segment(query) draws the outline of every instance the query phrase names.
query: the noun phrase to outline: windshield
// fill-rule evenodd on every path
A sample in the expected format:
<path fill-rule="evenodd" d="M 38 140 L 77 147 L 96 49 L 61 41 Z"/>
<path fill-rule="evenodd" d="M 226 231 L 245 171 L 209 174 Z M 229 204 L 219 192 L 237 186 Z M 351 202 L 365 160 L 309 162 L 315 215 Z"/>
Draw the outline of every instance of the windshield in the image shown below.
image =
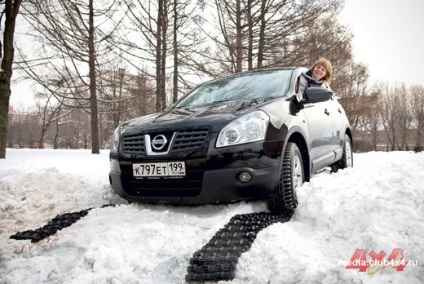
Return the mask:
<path fill-rule="evenodd" d="M 191 92 L 176 105 L 176 107 L 194 107 L 207 105 L 222 101 L 245 100 L 251 100 L 261 98 L 271 98 L 280 97 L 286 94 L 289 86 L 292 70 L 268 70 L 266 71 L 247 73 L 237 76 L 226 77 L 203 84 L 196 88 Z"/>

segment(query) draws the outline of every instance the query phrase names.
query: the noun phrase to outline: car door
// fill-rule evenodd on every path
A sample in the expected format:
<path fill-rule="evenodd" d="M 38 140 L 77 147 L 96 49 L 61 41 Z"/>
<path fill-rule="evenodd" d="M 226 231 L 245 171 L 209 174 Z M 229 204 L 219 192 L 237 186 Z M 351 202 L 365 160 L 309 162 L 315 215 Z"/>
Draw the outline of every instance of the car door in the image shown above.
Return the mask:
<path fill-rule="evenodd" d="M 331 102 L 331 110 L 330 115 L 333 121 L 333 126 L 331 142 L 333 146 L 333 150 L 336 156 L 336 160 L 340 159 L 342 155 L 343 151 L 343 147 L 344 143 L 343 143 L 345 132 L 346 127 L 348 124 L 346 114 L 342 106 L 338 101 L 336 95 L 333 95 Z"/>
<path fill-rule="evenodd" d="M 332 106 L 330 101 L 306 104 L 303 110 L 305 116 L 306 116 L 310 140 L 310 156 L 312 164 L 312 173 L 326 166 L 330 161 L 334 159 L 334 154 L 331 154 L 334 147 L 332 144 L 333 129 L 334 129 L 332 116 L 331 115 Z"/>

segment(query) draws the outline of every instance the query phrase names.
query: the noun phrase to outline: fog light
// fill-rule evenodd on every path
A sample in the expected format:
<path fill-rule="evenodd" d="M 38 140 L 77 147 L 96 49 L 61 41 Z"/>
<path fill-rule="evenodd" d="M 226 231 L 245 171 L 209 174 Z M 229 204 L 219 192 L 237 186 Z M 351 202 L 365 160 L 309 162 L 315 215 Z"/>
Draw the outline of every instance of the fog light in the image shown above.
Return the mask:
<path fill-rule="evenodd" d="M 240 181 L 245 183 L 250 181 L 252 177 L 250 173 L 246 172 L 243 172 L 239 174 L 239 179 Z"/>

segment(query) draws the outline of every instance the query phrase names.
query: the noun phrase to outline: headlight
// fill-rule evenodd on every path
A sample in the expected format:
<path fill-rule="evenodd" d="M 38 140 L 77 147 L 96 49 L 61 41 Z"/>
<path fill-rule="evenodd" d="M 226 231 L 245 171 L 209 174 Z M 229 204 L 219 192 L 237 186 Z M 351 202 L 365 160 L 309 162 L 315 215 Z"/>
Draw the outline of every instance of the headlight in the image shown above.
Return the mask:
<path fill-rule="evenodd" d="M 252 142 L 264 140 L 269 120 L 269 118 L 264 112 L 260 111 L 255 111 L 239 118 L 226 125 L 221 131 L 219 135 L 217 140 L 216 147 L 222 147 Z"/>
<path fill-rule="evenodd" d="M 119 125 L 115 130 L 112 137 L 112 146 L 111 151 L 116 151 L 118 150 L 120 135 L 121 137 L 121 128 Z"/>

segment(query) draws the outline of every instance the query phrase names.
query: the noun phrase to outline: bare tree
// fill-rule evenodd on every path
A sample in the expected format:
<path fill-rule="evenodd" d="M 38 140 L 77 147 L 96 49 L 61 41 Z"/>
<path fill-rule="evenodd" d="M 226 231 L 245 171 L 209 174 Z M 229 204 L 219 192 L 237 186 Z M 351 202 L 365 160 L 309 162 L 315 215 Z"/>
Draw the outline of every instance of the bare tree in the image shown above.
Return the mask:
<path fill-rule="evenodd" d="M 172 102 L 175 102 L 178 98 L 181 92 L 179 85 L 181 84 L 187 86 L 186 80 L 179 70 L 183 69 L 188 70 L 189 68 L 184 64 L 185 58 L 190 57 L 191 52 L 196 49 L 197 44 L 197 33 L 194 28 L 195 26 L 193 23 L 195 17 L 194 8 L 190 6 L 190 0 L 173 0 L 171 7 L 172 7 L 172 12 L 171 16 L 172 20 L 172 44 L 173 48 L 172 53 L 173 60 L 172 81 Z"/>
<path fill-rule="evenodd" d="M 60 133 L 57 138 L 57 144 L 58 148 L 72 149 L 76 149 L 81 148 L 88 149 L 90 142 L 90 117 L 86 112 L 81 109 L 74 109 L 65 116 L 62 116 L 58 121 L 58 125 L 60 128 Z"/>
<path fill-rule="evenodd" d="M 12 66 L 14 59 L 14 37 L 16 20 L 21 4 L 21 0 L 1 0 L 0 4 L 4 4 L 4 8 L 1 12 L 0 19 L 0 25 L 4 24 L 3 39 L 0 43 L 0 56 L 1 60 L 0 81 L 0 159 L 6 158 L 7 130 L 8 121 L 9 103 L 10 96 L 11 94 L 10 85 L 12 74 Z"/>
<path fill-rule="evenodd" d="M 407 144 L 409 136 L 409 132 L 413 118 L 413 115 L 411 110 L 409 100 L 410 102 L 410 97 L 406 88 L 405 84 L 402 83 L 401 85 L 395 87 L 394 92 L 395 90 L 397 101 L 397 114 L 396 118 L 397 126 L 397 130 L 399 139 L 397 145 L 397 150 L 409 150 Z"/>
<path fill-rule="evenodd" d="M 169 42 L 167 39 L 168 26 L 169 22 L 168 11 L 170 0 L 158 0 L 155 4 L 145 0 L 124 0 L 129 10 L 131 30 L 129 28 L 130 39 L 125 42 L 125 46 L 122 51 L 127 53 L 130 58 L 128 64 L 136 68 L 137 70 L 141 70 L 142 66 L 138 66 L 134 61 L 141 62 L 144 66 L 147 63 L 154 66 L 152 74 L 149 74 L 156 80 L 156 112 L 165 108 L 164 102 L 166 101 L 165 86 L 166 88 L 166 59 Z M 140 41 L 134 42 L 133 38 L 138 38 Z"/>
<path fill-rule="evenodd" d="M 408 150 L 408 142 L 413 120 L 413 113 L 410 102 L 411 98 L 405 85 L 397 83 L 390 86 L 388 83 L 382 83 L 378 86 L 381 92 L 381 97 L 380 112 L 382 120 L 382 125 L 384 129 L 391 151 L 398 150 Z"/>
<path fill-rule="evenodd" d="M 63 104 L 63 101 L 57 101 L 53 95 L 54 94 L 46 94 L 40 93 L 36 95 L 36 104 L 38 115 L 40 119 L 41 125 L 40 137 L 39 139 L 38 148 L 40 149 L 44 148 L 45 136 L 47 131 L 52 124 L 59 120 L 63 117 L 67 116 L 73 110 L 69 109 L 67 112 L 61 113 Z M 64 100 L 63 98 L 60 99 Z"/>
<path fill-rule="evenodd" d="M 370 140 L 372 148 L 375 152 L 378 150 L 377 146 L 381 139 L 379 132 L 380 128 L 382 124 L 381 119 L 381 115 L 379 110 L 380 106 L 381 94 L 380 90 L 376 89 L 371 90 L 370 100 L 364 100 L 361 105 L 367 110 L 362 116 L 362 122 L 363 128 L 369 135 Z"/>
<path fill-rule="evenodd" d="M 160 0 L 156 2 L 152 2 L 147 0 L 125 0 L 129 10 L 131 29 L 127 29 L 131 39 L 127 41 L 123 48 L 122 52 L 126 54 L 128 58 L 128 64 L 147 76 L 153 78 L 155 82 L 156 98 L 156 111 L 161 111 L 166 107 L 168 100 L 175 101 L 181 92 L 181 89 L 187 86 L 192 86 L 184 76 L 190 68 L 187 63 L 192 60 L 193 54 L 199 54 L 195 51 L 197 43 L 198 34 L 191 24 L 195 16 L 194 7 L 189 0 Z M 172 96 L 167 97 L 167 92 L 172 89 Z M 185 67 L 185 71 L 180 70 Z M 133 40 L 135 37 L 137 41 Z"/>
<path fill-rule="evenodd" d="M 317 59 L 317 55 L 312 56 L 313 60 L 306 60 L 305 55 L 311 55 L 310 45 L 322 55 L 330 45 L 333 50 L 340 49 L 340 44 L 346 41 L 334 40 L 326 46 L 322 43 L 328 38 L 322 38 L 326 31 L 334 35 L 333 29 L 325 29 L 322 23 L 327 23 L 330 27 L 341 7 L 342 1 L 335 0 L 329 1 L 303 1 L 287 0 L 283 1 L 267 0 L 215 0 L 213 3 L 216 10 L 216 19 L 213 25 L 218 32 L 209 35 L 210 39 L 215 43 L 215 47 L 206 49 L 202 52 L 209 55 L 202 60 L 212 60 L 220 67 L 216 70 L 215 76 L 225 73 L 239 72 L 246 69 L 260 68 L 272 66 L 281 66 L 302 65 L 305 61 L 309 65 L 313 61 Z M 314 45 L 310 42 L 313 34 L 317 40 L 318 44 Z M 321 24 L 320 30 L 315 28 Z M 212 9 L 211 3 L 207 9 Z"/>
<path fill-rule="evenodd" d="M 29 147 L 34 147 L 38 146 L 38 142 L 40 125 L 40 121 L 38 116 L 36 113 L 23 110 L 19 110 L 13 112 L 9 114 L 8 125 L 8 133 L 7 139 L 9 147 L 16 147 L 20 148 Z"/>
<path fill-rule="evenodd" d="M 424 136 L 424 86 L 416 85 L 412 85 L 409 90 L 410 98 L 410 104 L 412 111 L 412 113 L 416 123 L 417 134 L 416 139 L 416 146 L 423 146 L 424 142 L 423 140 Z"/>
<path fill-rule="evenodd" d="M 378 104 L 378 98 L 377 93 L 369 90 L 368 83 L 369 74 L 367 68 L 361 64 L 357 64 L 350 60 L 348 64 L 344 64 L 337 65 L 337 72 L 331 86 L 332 88 L 340 98 L 340 101 L 346 112 L 351 125 L 354 131 L 357 130 L 363 129 L 367 122 L 365 119 L 373 115 L 377 112 Z"/>
<path fill-rule="evenodd" d="M 398 142 L 398 140 L 396 128 L 397 124 L 396 120 L 398 115 L 398 109 L 397 105 L 399 102 L 400 98 L 395 92 L 394 88 L 389 86 L 388 83 L 383 83 L 380 88 L 382 91 L 381 106 L 380 111 L 382 120 L 382 124 L 384 128 L 388 141 L 391 151 L 396 150 L 396 146 Z"/>
<path fill-rule="evenodd" d="M 126 101 L 132 98 L 127 96 L 128 83 L 130 75 L 126 74 L 126 70 L 123 66 L 117 67 L 119 68 L 112 67 L 113 69 L 101 75 L 101 79 L 102 81 L 100 93 L 100 113 L 105 113 L 107 121 L 112 121 L 112 125 L 114 129 L 122 122 L 123 115 L 126 110 L 126 106 L 125 101 Z"/>
<path fill-rule="evenodd" d="M 113 0 L 103 2 L 95 7 L 93 0 L 85 1 L 52 0 L 40 1 L 28 0 L 28 5 L 24 5 L 25 17 L 42 36 L 45 52 L 52 55 L 45 62 L 44 68 L 49 68 L 50 73 L 54 73 L 53 78 L 49 74 L 50 79 L 40 76 L 36 69 L 26 61 L 24 65 L 26 73 L 56 96 L 66 97 L 67 101 L 76 100 L 76 104 L 70 104 L 69 106 L 85 108 L 90 114 L 92 154 L 98 154 L 100 149 L 98 124 L 97 78 L 103 62 L 109 60 L 109 56 L 115 45 L 114 36 L 119 26 L 111 25 L 116 23 L 111 18 L 120 12 L 117 8 L 121 3 Z"/>
<path fill-rule="evenodd" d="M 155 105 L 156 103 L 153 83 L 145 76 L 145 72 L 135 75 L 128 73 L 122 64 L 118 64 L 118 68 L 112 69 L 102 74 L 101 78 L 102 82 L 100 91 L 99 104 L 99 113 L 100 119 L 99 123 L 100 139 L 102 148 L 106 147 L 110 141 L 113 132 L 120 123 L 133 118 L 155 112 Z"/>

